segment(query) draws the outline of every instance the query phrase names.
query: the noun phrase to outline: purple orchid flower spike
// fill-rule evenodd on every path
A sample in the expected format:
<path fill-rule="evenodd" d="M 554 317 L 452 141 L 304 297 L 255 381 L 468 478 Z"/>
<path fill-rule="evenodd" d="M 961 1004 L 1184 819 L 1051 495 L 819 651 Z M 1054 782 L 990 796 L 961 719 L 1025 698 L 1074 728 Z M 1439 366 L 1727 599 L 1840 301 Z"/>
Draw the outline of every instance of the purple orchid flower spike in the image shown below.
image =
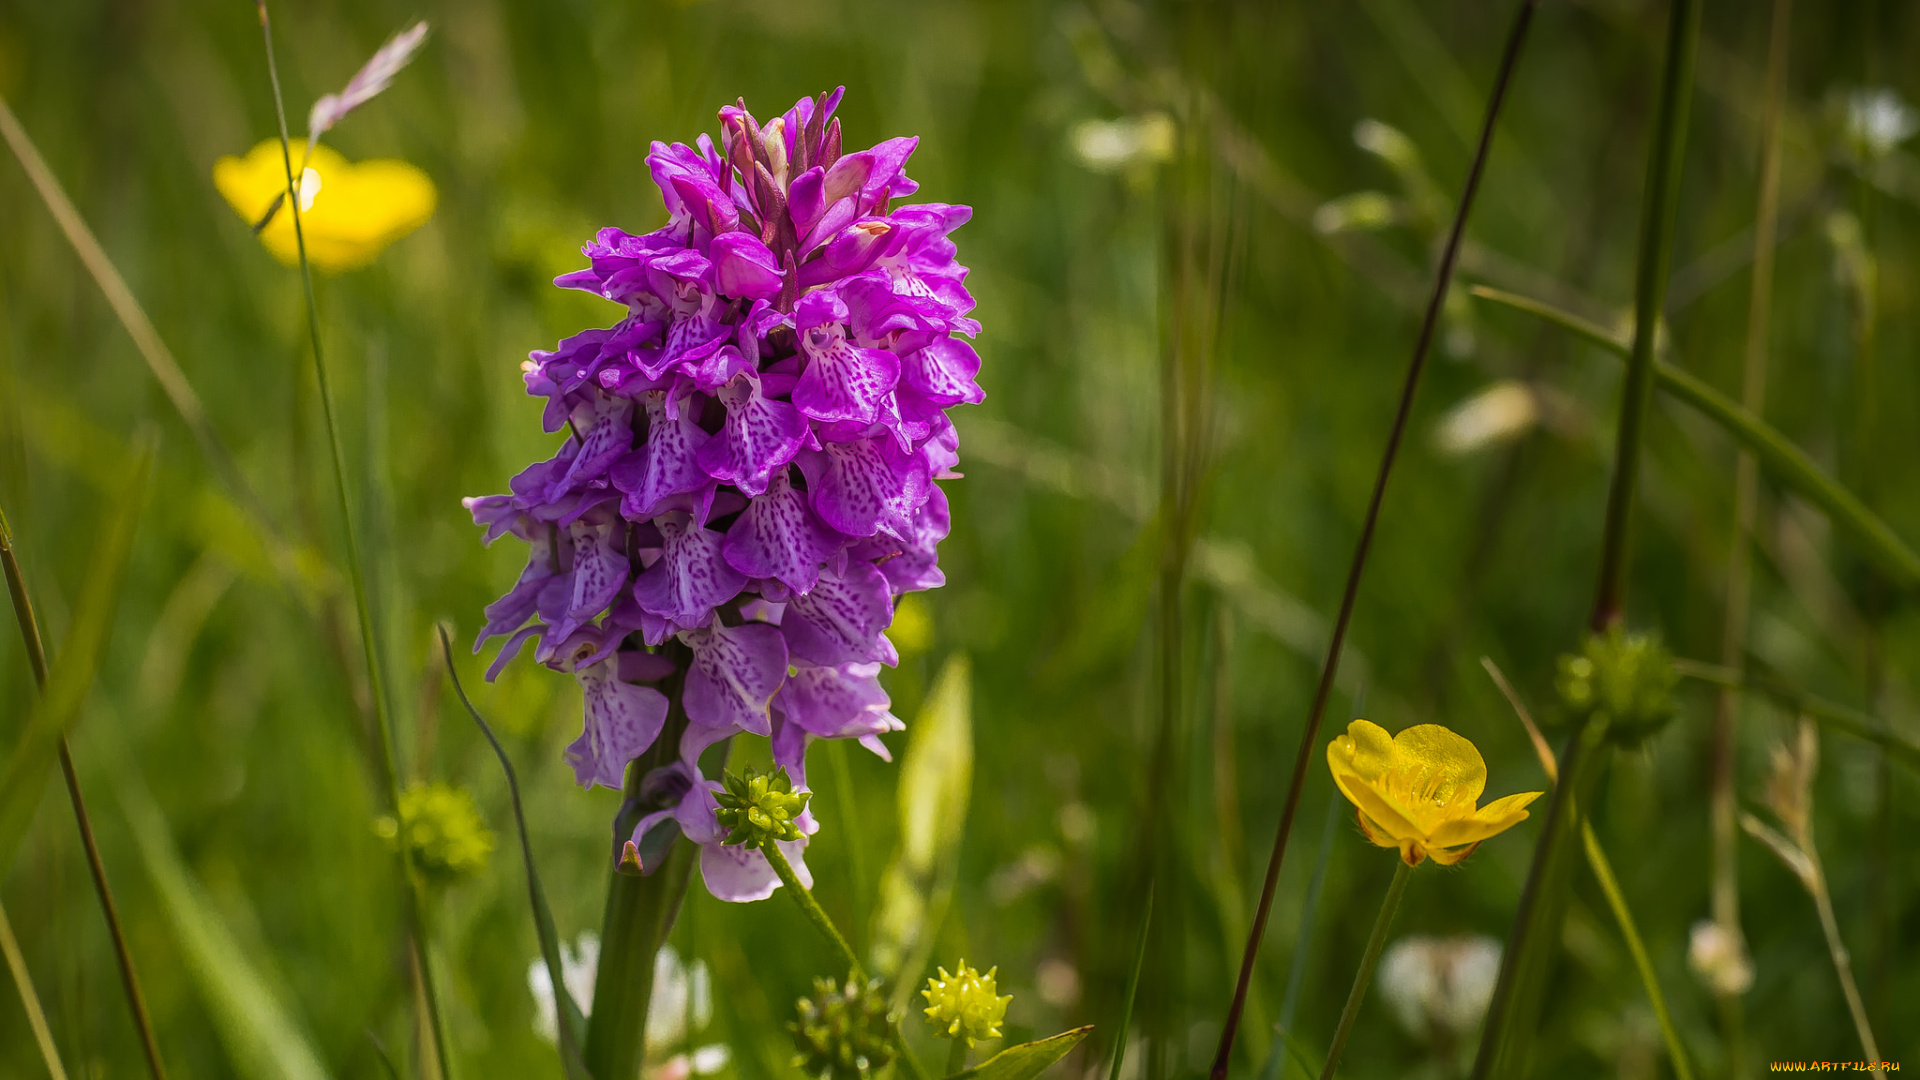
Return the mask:
<path fill-rule="evenodd" d="M 668 219 L 651 234 L 604 228 L 581 249 L 588 265 L 554 281 L 625 306 L 617 324 L 572 335 L 521 365 L 527 393 L 545 403 L 542 422 L 559 447 L 511 479 L 508 494 L 466 501 L 488 542 L 510 534 L 528 545 L 529 561 L 503 597 L 487 607 L 481 639 L 506 638 L 490 674 L 521 652 L 576 679 L 584 701 L 582 734 L 566 753 L 583 785 L 621 786 L 629 763 L 663 737 L 675 740 L 681 761 L 644 779 L 634 857 L 651 870 L 676 832 L 700 845 L 703 876 L 714 895 L 739 901 L 767 896 L 778 882 L 759 852 L 721 845 L 711 784 L 698 771 L 702 752 L 735 736 L 770 738 L 775 758 L 804 784 L 806 747 L 812 739 L 856 739 L 884 756 L 880 735 L 897 728 L 879 672 L 898 658 L 886 635 L 896 596 L 943 583 L 937 552 L 952 523 L 941 481 L 957 478 L 958 437 L 948 411 L 981 400 L 980 357 L 964 339 L 980 331 L 952 235 L 972 212 L 947 204 L 895 205 L 918 189 L 903 170 L 918 141 L 896 137 L 868 149 L 843 148 L 838 91 L 804 100 L 761 125 L 741 101 L 720 110 L 720 142 L 655 143 L 646 161 Z M 804 880 L 803 839 L 784 848 Z"/>

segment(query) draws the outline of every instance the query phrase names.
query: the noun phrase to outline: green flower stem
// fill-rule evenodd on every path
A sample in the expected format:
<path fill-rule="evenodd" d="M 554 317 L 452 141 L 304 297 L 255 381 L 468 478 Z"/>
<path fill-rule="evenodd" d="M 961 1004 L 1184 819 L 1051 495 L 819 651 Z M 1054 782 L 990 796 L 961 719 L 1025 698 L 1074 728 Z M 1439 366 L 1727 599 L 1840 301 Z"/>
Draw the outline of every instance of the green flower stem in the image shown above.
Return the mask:
<path fill-rule="evenodd" d="M 968 1042 L 964 1036 L 954 1036 L 951 1041 L 945 1065 L 944 1076 L 951 1077 L 965 1070 L 969 1047 Z"/>
<path fill-rule="evenodd" d="M 1692 1080 L 1692 1073 L 1685 1050 L 1671 1019 L 1666 1001 L 1628 905 L 1607 857 L 1589 821 L 1582 820 L 1582 837 L 1588 862 L 1600 884 L 1620 928 L 1657 1018 L 1678 1080 Z"/>
<path fill-rule="evenodd" d="M 1828 475 L 1782 433 L 1712 387 L 1663 359 L 1653 365 L 1657 384 L 1664 391 L 1705 415 L 1751 452 L 1776 478 L 1821 508 L 1842 531 L 1849 533 L 1881 570 L 1905 585 L 1920 583 L 1920 555 L 1849 490 Z M 1476 284 L 1470 291 L 1476 297 L 1528 312 L 1556 324 L 1616 355 L 1629 356 L 1631 346 L 1626 339 L 1585 319 L 1539 300 Z"/>
<path fill-rule="evenodd" d="M 106 873 L 67 736 L 63 730 L 58 739 L 58 755 L 93 884 L 109 932 L 128 1005 L 150 1070 L 156 1080 L 165 1080 L 166 1075 L 157 1044 L 157 1039 Z M 37 688 L 44 694 L 50 676 L 44 645 L 5 513 L 0 511 L 0 557 L 21 635 Z"/>
<path fill-rule="evenodd" d="M 1396 859 L 1396 870 L 1368 941 L 1347 1000 L 1341 1014 L 1320 1075 L 1321 1080 L 1332 1080 L 1362 1004 L 1365 998 L 1385 942 L 1413 869 L 1411 865 L 1401 859 Z"/>
<path fill-rule="evenodd" d="M 800 880 L 776 844 L 768 843 L 760 849 L 808 920 L 833 945 L 848 968 L 850 979 L 864 981 L 864 969 L 853 949 L 809 890 Z M 895 1021 L 892 1025 L 891 1039 L 896 1051 L 896 1059 L 913 1080 L 929 1080 L 924 1069 L 906 1042 L 902 1025 Z"/>
<path fill-rule="evenodd" d="M 1589 720 L 1569 740 L 1556 769 L 1561 781 L 1554 786 L 1540 837 L 1502 957 L 1500 974 L 1487 1015 L 1472 1075 L 1473 1080 L 1526 1076 L 1525 1064 L 1561 935 L 1561 927 L 1570 886 L 1572 837 L 1577 833 L 1581 812 L 1611 754 L 1604 725 Z"/>
<path fill-rule="evenodd" d="M 304 294 L 309 335 L 333 467 L 336 495 L 344 534 L 350 583 L 358 622 L 369 692 L 380 741 L 379 769 L 395 820 L 400 818 L 399 774 L 391 710 L 347 484 L 347 470 L 323 349 L 311 268 L 306 249 L 285 111 L 266 0 L 256 0 L 281 139 L 289 210 L 293 223 Z M 416 961 L 440 1077 L 452 1080 L 456 1074 L 448 1046 L 444 1016 L 426 940 L 425 911 L 428 901 L 409 844 L 397 846 L 402 870 L 403 906 Z"/>
<path fill-rule="evenodd" d="M 807 887 L 802 884 L 776 843 L 766 843 L 760 849 L 808 920 L 834 946 L 849 970 L 849 976 L 856 981 L 864 980 L 864 970 L 855 952 Z"/>
<path fill-rule="evenodd" d="M 1623 615 L 1634 501 L 1645 425 L 1655 374 L 1655 349 L 1668 279 L 1684 146 L 1686 140 L 1701 9 L 1701 0 L 1671 0 L 1667 50 L 1661 77 L 1656 124 L 1643 199 L 1635 289 L 1635 322 L 1616 440 L 1615 457 L 1604 528 L 1602 562 L 1591 626 L 1597 632 L 1619 622 Z"/>

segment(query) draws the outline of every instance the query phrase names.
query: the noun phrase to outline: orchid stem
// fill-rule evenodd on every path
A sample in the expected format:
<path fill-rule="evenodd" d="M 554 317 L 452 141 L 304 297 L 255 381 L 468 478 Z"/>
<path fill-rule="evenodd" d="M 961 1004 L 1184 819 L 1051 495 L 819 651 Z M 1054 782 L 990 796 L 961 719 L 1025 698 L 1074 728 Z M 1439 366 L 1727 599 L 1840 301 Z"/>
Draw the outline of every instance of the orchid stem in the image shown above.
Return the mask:
<path fill-rule="evenodd" d="M 1355 549 L 1314 698 L 1301 739 L 1259 899 L 1210 1074 L 1212 1080 L 1226 1080 L 1234 1044 L 1276 892 L 1280 872 L 1308 770 L 1316 750 L 1322 718 L 1329 699 L 1388 482 L 1407 427 L 1425 362 L 1449 288 L 1465 229 L 1492 146 L 1496 124 L 1523 47 L 1537 0 L 1520 0 L 1490 94 L 1478 144 L 1435 275 L 1434 284 L 1415 343 L 1396 412 Z"/>
<path fill-rule="evenodd" d="M 100 906 L 108 928 L 128 1005 L 150 1070 L 156 1080 L 165 1080 L 166 1075 L 149 1013 L 101 857 L 67 736 L 63 732 L 58 739 L 58 752 L 64 778 Z M 22 638 L 37 687 L 44 693 L 50 675 L 44 644 L 5 514 L 0 510 L 0 558 Z"/>
<path fill-rule="evenodd" d="M 1322 1080 L 1332 1080 L 1362 1004 L 1365 998 L 1393 921 L 1414 867 L 1403 860 L 1396 860 L 1396 870 L 1368 941 L 1347 1000 L 1340 1017 L 1320 1075 Z"/>
<path fill-rule="evenodd" d="M 400 817 L 399 773 L 391 713 L 347 483 L 347 470 L 323 350 L 311 265 L 307 254 L 285 110 L 266 1 L 256 0 L 281 140 L 288 206 L 294 229 L 316 376 L 329 444 L 338 502 L 371 702 L 380 740 L 379 768 L 393 814 Z M 454 1065 L 448 1049 L 443 1011 L 427 949 L 424 888 L 408 844 L 399 847 L 406 919 L 420 976 L 428 1024 L 441 1077 L 454 1080 Z"/>

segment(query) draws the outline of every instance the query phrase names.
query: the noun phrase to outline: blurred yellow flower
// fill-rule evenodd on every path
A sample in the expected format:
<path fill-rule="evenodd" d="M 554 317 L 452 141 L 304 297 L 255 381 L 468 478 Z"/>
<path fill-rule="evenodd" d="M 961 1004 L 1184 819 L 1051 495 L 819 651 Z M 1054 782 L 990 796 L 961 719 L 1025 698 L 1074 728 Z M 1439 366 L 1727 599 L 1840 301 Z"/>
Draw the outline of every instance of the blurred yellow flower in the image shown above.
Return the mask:
<path fill-rule="evenodd" d="M 1533 792 L 1510 795 L 1481 807 L 1475 806 L 1485 786 L 1486 768 L 1480 753 L 1468 740 L 1437 724 L 1415 725 L 1392 737 L 1383 728 L 1366 720 L 1354 720 L 1346 733 L 1329 743 L 1328 760 L 1336 785 L 1357 806 L 1359 823 L 1370 841 L 1381 847 L 1397 847 L 1408 866 L 1416 865 L 1429 855 L 1440 865 L 1451 865 L 1466 857 L 1480 842 L 1507 829 L 1530 816 L 1524 808 L 1543 793 Z"/>
<path fill-rule="evenodd" d="M 438 196 L 434 185 L 424 172 L 402 160 L 382 159 L 351 163 L 326 145 L 315 145 L 300 186 L 302 202 L 301 222 L 310 264 L 323 272 L 339 272 L 367 265 L 384 247 L 425 223 L 432 216 Z M 220 193 L 250 226 L 259 221 L 286 187 L 285 161 L 277 138 L 260 142 L 243 158 L 224 156 L 214 165 L 213 178 Z M 298 255 L 292 215 L 283 204 L 260 234 L 262 242 L 283 264 L 297 265 Z"/>

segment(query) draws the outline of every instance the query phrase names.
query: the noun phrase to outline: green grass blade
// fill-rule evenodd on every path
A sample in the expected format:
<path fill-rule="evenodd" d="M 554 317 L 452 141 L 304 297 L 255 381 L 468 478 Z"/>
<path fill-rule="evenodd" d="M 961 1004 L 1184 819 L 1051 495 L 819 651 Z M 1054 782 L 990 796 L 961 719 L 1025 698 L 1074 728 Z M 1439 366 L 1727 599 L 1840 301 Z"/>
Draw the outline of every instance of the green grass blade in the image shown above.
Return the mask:
<path fill-rule="evenodd" d="M 51 668 L 47 686 L 30 713 L 20 741 L 12 750 L 0 779 L 0 876 L 12 865 L 56 761 L 61 738 L 75 720 L 93 684 L 95 673 L 114 623 L 122 583 L 146 497 L 147 484 L 156 452 L 153 437 L 139 439 L 119 496 L 109 504 L 115 508 L 95 548 L 74 619 Z"/>
<path fill-rule="evenodd" d="M 1676 669 L 1681 675 L 1735 690 L 1756 689 L 1771 696 L 1793 711 L 1831 729 L 1879 746 L 1888 759 L 1920 773 L 1920 744 L 1885 721 L 1855 708 L 1804 692 L 1782 681 L 1762 675 L 1745 674 L 1730 668 L 1688 660 L 1676 661 Z"/>
<path fill-rule="evenodd" d="M 1661 389 L 1705 415 L 1756 456 L 1778 480 L 1821 508 L 1839 528 L 1851 535 L 1882 570 L 1905 584 L 1920 583 L 1920 556 L 1853 493 L 1831 477 L 1779 431 L 1693 375 L 1664 360 L 1655 364 L 1655 378 Z M 1541 317 L 1614 354 L 1626 357 L 1631 347 L 1619 334 L 1542 301 L 1482 285 L 1470 290 L 1477 297 Z"/>
<path fill-rule="evenodd" d="M 1665 998 L 1629 907 L 1608 859 L 1590 823 L 1583 820 L 1581 824 L 1583 844 L 1589 865 L 1600 884 L 1630 952 L 1662 1032 L 1677 1080 L 1692 1080 L 1692 1073 L 1684 1047 L 1673 1024 Z"/>
<path fill-rule="evenodd" d="M 966 654 L 956 654 L 945 663 L 913 725 L 899 770 L 898 803 L 901 836 L 899 849 L 882 879 L 871 937 L 871 971 L 895 982 L 893 1009 L 903 1008 L 927 962 L 951 893 L 969 803 L 974 752 L 971 718 L 971 666 Z"/>
<path fill-rule="evenodd" d="M 1091 1024 L 1044 1039 L 1007 1048 L 979 1065 L 954 1075 L 948 1080 L 1032 1080 L 1063 1057 L 1088 1036 L 1093 1029 Z"/>
<path fill-rule="evenodd" d="M 1119 1080 L 1126 1051 L 1126 1043 L 1131 1017 L 1146 953 L 1153 910 L 1153 886 L 1149 883 L 1132 962 L 1117 1024 L 1109 1080 Z"/>
<path fill-rule="evenodd" d="M 67 1075 L 62 1064 L 42 1007 L 4 908 L 0 908 L 0 952 L 4 957 L 19 993 L 28 1022 L 43 1060 L 53 1080 L 67 1080 Z"/>
<path fill-rule="evenodd" d="M 559 1046 L 566 1074 L 574 1080 L 591 1077 L 579 1050 L 585 1036 L 586 1020 L 565 985 L 555 922 L 541 886 L 526 823 L 516 771 L 492 729 L 468 698 L 457 673 L 446 628 L 438 627 L 443 654 L 451 683 L 458 697 L 493 749 L 506 777 L 529 890 L 530 904 L 543 959 L 553 986 L 558 1016 Z"/>
<path fill-rule="evenodd" d="M 275 995 L 180 856 L 162 811 L 138 775 L 137 767 L 110 743 L 111 736 L 96 741 L 112 759 L 118 782 L 113 786 L 164 914 L 183 953 L 189 973 L 209 1007 L 216 1031 L 240 1075 L 277 1080 L 324 1080 L 329 1074 L 295 1016 Z"/>

